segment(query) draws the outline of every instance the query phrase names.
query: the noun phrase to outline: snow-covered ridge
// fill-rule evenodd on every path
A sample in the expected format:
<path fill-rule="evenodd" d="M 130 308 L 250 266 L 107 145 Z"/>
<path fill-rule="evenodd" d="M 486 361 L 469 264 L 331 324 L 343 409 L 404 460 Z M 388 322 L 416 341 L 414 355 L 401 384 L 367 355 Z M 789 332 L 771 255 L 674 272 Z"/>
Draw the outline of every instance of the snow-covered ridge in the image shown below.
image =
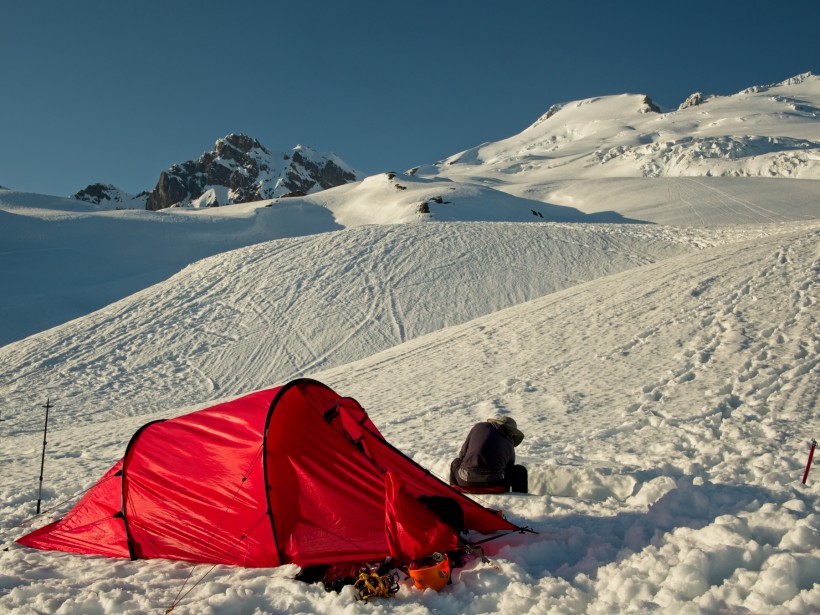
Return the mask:
<path fill-rule="evenodd" d="M 815 75 L 810 71 L 808 71 L 777 83 L 759 86 L 754 86 L 745 89 L 740 92 L 742 94 L 753 94 L 767 91 L 777 87 L 800 85 L 808 81 L 820 81 L 820 76 Z"/>
<path fill-rule="evenodd" d="M 482 144 L 432 165 L 424 165 L 413 170 L 416 175 L 475 181 L 493 180 L 497 188 L 521 194 L 525 187 L 574 178 L 651 177 L 755 177 L 820 179 L 820 79 L 809 72 L 776 84 L 748 88 L 733 96 L 706 96 L 695 93 L 675 111 L 660 114 L 646 95 L 628 94 L 597 97 L 554 105 L 534 123 L 519 134 L 498 142 Z"/>

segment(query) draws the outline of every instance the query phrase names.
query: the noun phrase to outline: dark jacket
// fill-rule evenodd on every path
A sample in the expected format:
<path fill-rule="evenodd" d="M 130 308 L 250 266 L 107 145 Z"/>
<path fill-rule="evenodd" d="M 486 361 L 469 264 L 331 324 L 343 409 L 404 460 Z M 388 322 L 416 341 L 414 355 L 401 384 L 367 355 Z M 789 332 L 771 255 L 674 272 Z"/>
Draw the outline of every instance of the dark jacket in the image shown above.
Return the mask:
<path fill-rule="evenodd" d="M 513 465 L 515 460 L 514 444 L 512 438 L 494 424 L 487 422 L 481 422 L 473 426 L 466 439 L 459 454 L 461 462 L 457 471 L 460 480 L 475 483 L 500 481 L 505 479 L 505 470 Z"/>

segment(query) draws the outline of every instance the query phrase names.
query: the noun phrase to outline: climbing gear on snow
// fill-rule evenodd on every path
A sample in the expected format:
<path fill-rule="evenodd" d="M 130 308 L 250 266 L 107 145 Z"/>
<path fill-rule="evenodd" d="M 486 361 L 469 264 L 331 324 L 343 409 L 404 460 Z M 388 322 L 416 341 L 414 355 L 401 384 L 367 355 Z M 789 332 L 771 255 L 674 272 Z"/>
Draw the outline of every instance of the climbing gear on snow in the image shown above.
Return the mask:
<path fill-rule="evenodd" d="M 423 590 L 429 588 L 439 591 L 450 582 L 451 573 L 451 569 L 449 557 L 445 554 L 436 552 L 430 555 L 413 561 L 408 568 L 408 572 L 413 581 L 416 588 Z"/>
<path fill-rule="evenodd" d="M 388 598 L 392 597 L 399 591 L 398 578 L 398 572 L 381 575 L 363 568 L 354 584 L 354 588 L 357 592 L 357 599 L 367 602 L 371 598 L 375 597 Z"/>

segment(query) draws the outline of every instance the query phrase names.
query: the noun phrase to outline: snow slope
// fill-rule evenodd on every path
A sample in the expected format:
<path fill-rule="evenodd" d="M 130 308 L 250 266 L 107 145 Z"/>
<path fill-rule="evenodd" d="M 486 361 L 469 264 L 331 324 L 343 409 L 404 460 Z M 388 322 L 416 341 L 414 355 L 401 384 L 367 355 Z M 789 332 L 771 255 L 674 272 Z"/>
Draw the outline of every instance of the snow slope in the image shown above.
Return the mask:
<path fill-rule="evenodd" d="M 461 601 L 464 612 L 694 612 L 817 612 L 820 602 L 820 518 L 816 515 L 817 481 L 807 489 L 799 486 L 819 397 L 816 292 L 820 251 L 819 225 L 792 234 L 758 239 L 684 256 L 584 284 L 398 347 L 357 364 L 332 371 L 323 377 L 357 397 L 380 390 L 374 409 L 405 407 L 401 414 L 371 410 L 389 438 L 416 451 L 415 458 L 443 476 L 465 425 L 498 413 L 510 413 L 534 432 L 519 451 L 530 470 L 534 498 L 498 496 L 485 499 L 544 532 L 535 540 L 525 536 L 499 551 L 504 580 L 483 568 L 466 574 L 464 593 L 482 594 L 480 608 Z M 414 444 L 434 424 L 436 436 Z M 400 393 L 409 389 L 415 392 L 411 401 Z"/>
<path fill-rule="evenodd" d="M 652 113 L 642 96 L 606 97 L 564 106 L 517 136 L 402 175 L 391 173 L 304 197 L 193 211 L 113 211 L 65 199 L 0 190 L 0 540 L 0 613 L 159 613 L 176 603 L 175 613 L 433 613 L 820 613 L 820 533 L 818 468 L 801 484 L 820 397 L 817 284 L 820 279 L 820 180 L 816 173 L 818 78 L 807 75 L 667 114 Z M 22 548 L 12 540 L 62 514 L 116 461 L 139 426 L 302 375 L 313 377 L 360 401 L 390 442 L 441 476 L 475 420 L 511 414 L 527 435 L 517 454 L 530 469 L 531 494 L 482 498 L 539 534 L 509 536 L 486 545 L 490 563 L 470 562 L 442 593 L 418 592 L 405 581 L 395 599 L 364 607 L 348 589 L 338 595 L 294 581 L 295 566 L 261 570 L 87 557 Z M 44 514 L 34 518 L 45 398 L 52 400 L 43 492 Z"/>
<path fill-rule="evenodd" d="M 296 237 L 373 224 L 389 224 L 425 221 L 505 221 L 626 222 L 630 219 L 608 210 L 588 215 L 570 207 L 552 206 L 481 187 L 451 182 L 381 174 L 357 183 L 322 192 L 309 197 L 279 199 L 200 210 L 167 209 L 157 213 L 141 210 L 113 211 L 106 207 L 62 198 L 0 190 L 0 286 L 8 290 L 6 300 L 0 303 L 0 344 L 8 343 L 97 309 L 162 280 L 201 258 L 276 238 Z M 419 213 L 423 203 L 430 212 Z"/>
<path fill-rule="evenodd" d="M 527 187 L 526 194 L 531 198 L 575 207 L 589 215 L 603 211 L 615 211 L 626 218 L 660 224 L 709 226 L 731 224 L 756 224 L 820 218 L 820 181 L 772 178 L 679 177 L 675 178 L 645 178 L 575 179 L 554 181 L 537 187 Z"/>
<path fill-rule="evenodd" d="M 66 404 L 90 409 L 55 421 L 87 422 L 155 410 L 157 394 L 171 407 L 194 404 L 203 399 L 233 395 L 359 359 L 409 340 L 592 279 L 726 241 L 725 233 L 676 232 L 639 225 L 618 226 L 491 223 L 384 225 L 263 243 L 201 260 L 166 281 L 88 316 L 0 349 L 0 403 L 13 408 L 32 404 L 31 392 L 52 391 Z M 99 386 L 117 380 L 117 389 L 106 393 L 106 405 L 91 409 L 100 393 Z"/>
<path fill-rule="evenodd" d="M 472 221 L 645 222 L 676 225 L 755 224 L 819 218 L 820 207 L 820 77 L 808 73 L 770 86 L 755 86 L 730 97 L 706 96 L 702 104 L 668 113 L 653 112 L 645 95 L 608 96 L 557 105 L 519 135 L 473 148 L 435 164 L 418 167 L 407 174 L 386 173 L 300 198 L 279 199 L 199 211 L 172 211 L 156 215 L 143 211 L 111 211 L 109 206 L 0 189 L 0 286 L 10 289 L 0 308 L 0 344 L 7 343 L 97 309 L 161 280 L 200 258 L 262 241 L 366 225 L 431 221 Z M 305 148 L 296 148 L 301 158 L 312 164 L 318 155 Z"/>
<path fill-rule="evenodd" d="M 0 285 L 5 291 L 0 307 L 0 346 L 88 313 L 167 278 L 189 264 L 207 256 L 266 240 L 339 229 L 329 212 L 312 210 L 296 204 L 286 204 L 275 212 L 264 208 L 264 203 L 232 206 L 225 215 L 208 215 L 209 210 L 201 212 L 128 210 L 116 211 L 75 200 L 10 191 L 0 191 Z M 261 207 L 265 215 L 256 216 Z"/>
<path fill-rule="evenodd" d="M 812 612 L 820 601 L 820 520 L 814 512 L 820 493 L 815 482 L 799 486 L 818 395 L 817 273 L 820 260 L 820 223 L 682 231 L 652 226 L 475 225 L 460 223 L 373 228 L 249 247 L 201 262 L 168 281 L 87 317 L 3 348 L 2 518 L 7 540 L 23 533 L 36 497 L 36 466 L 42 439 L 36 410 L 44 395 L 56 397 L 46 474 L 45 505 L 59 515 L 119 457 L 135 428 L 152 419 L 176 415 L 225 394 L 283 381 L 268 365 L 273 357 L 247 349 L 220 363 L 214 342 L 266 318 L 250 288 L 263 296 L 277 292 L 276 278 L 287 288 L 318 284 L 323 292 L 304 295 L 303 318 L 338 290 L 337 307 L 354 321 L 339 333 L 357 331 L 353 323 L 393 316 L 382 330 L 395 336 L 380 353 L 374 341 L 337 346 L 343 365 L 303 371 L 362 401 L 390 441 L 441 476 L 472 422 L 500 413 L 514 415 L 529 435 L 518 452 L 531 471 L 532 496 L 490 496 L 486 501 L 541 532 L 536 537 L 516 536 L 490 544 L 491 567 L 473 561 L 443 594 L 420 594 L 408 587 L 382 608 L 392 612 L 688 612 Z M 182 588 L 194 587 L 176 612 L 353 612 L 357 607 L 349 591 L 338 595 L 291 580 L 293 569 L 265 570 L 195 567 L 169 562 L 130 562 L 35 551 L 11 545 L 0 556 L 0 608 L 16 612 L 140 612 L 164 610 Z M 542 232 L 563 250 L 575 240 L 592 274 L 563 289 L 469 320 L 468 301 L 446 304 L 450 319 L 466 321 L 402 342 L 396 328 L 419 326 L 411 310 L 392 310 L 388 293 L 370 296 L 367 284 L 395 290 L 402 279 L 422 286 L 433 307 L 479 278 L 496 294 L 495 265 L 480 255 L 456 277 L 410 274 L 480 240 L 503 247 L 507 233 Z M 266 347 L 266 336 L 294 344 L 291 326 L 257 328 L 255 348 Z M 278 254 L 295 263 L 309 261 L 311 274 L 282 272 L 270 266 Z M 218 360 L 211 373 L 229 384 L 213 390 L 191 365 Z M 335 261 L 359 271 L 352 278 L 314 273 Z M 619 253 L 634 266 L 607 276 L 610 258 Z M 198 331 L 176 349 L 167 329 Z M 517 263 L 523 250 L 498 251 L 497 260 Z M 655 244 L 663 261 L 629 251 Z M 364 306 L 356 306 L 345 290 L 363 290 Z M 437 254 L 429 248 L 437 242 L 452 244 Z M 271 295 L 296 311 L 293 299 Z M 226 272 L 221 281 L 211 274 L 220 265 Z M 321 328 L 331 339 L 336 325 Z M 329 309 L 321 317 L 335 323 Z"/>
<path fill-rule="evenodd" d="M 368 225 L 440 221 L 480 221 L 620 223 L 646 221 L 661 224 L 711 226 L 723 224 L 754 224 L 820 219 L 820 180 L 701 178 L 566 180 L 545 185 L 531 198 L 517 197 L 489 187 L 445 180 L 383 174 L 304 198 L 281 199 L 202 210 L 108 211 L 83 202 L 0 190 L 0 285 L 8 291 L 0 307 L 0 344 L 12 342 L 100 308 L 162 280 L 203 257 L 277 238 L 295 237 Z M 430 213 L 419 213 L 423 205 Z"/>

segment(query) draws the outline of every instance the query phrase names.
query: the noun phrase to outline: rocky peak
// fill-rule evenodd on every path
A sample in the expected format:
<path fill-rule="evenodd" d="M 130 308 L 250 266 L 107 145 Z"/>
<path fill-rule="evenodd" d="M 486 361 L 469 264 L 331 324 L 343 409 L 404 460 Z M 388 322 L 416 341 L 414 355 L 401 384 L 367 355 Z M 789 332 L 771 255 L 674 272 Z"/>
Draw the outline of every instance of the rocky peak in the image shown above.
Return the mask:
<path fill-rule="evenodd" d="M 95 204 L 99 204 L 103 201 L 112 199 L 112 197 L 117 191 L 116 187 L 110 184 L 94 183 L 79 191 L 71 196 L 72 199 L 88 202 Z"/>
<path fill-rule="evenodd" d="M 535 121 L 531 127 L 533 128 L 544 122 L 552 117 L 562 109 L 564 105 L 560 104 L 554 104 L 540 117 Z"/>
<path fill-rule="evenodd" d="M 656 113 L 662 113 L 661 108 L 656 105 L 648 95 L 645 95 L 642 102 L 642 106 L 640 110 L 641 113 L 653 112 Z"/>
<path fill-rule="evenodd" d="M 148 195 L 147 191 L 137 195 L 133 195 L 125 192 L 113 185 L 100 183 L 94 183 L 70 196 L 73 199 L 88 202 L 97 205 L 114 205 L 118 207 L 142 207 Z"/>
<path fill-rule="evenodd" d="M 697 106 L 703 104 L 703 98 L 701 92 L 695 92 L 688 97 L 679 107 L 678 110 L 683 110 L 687 108 Z"/>
<path fill-rule="evenodd" d="M 237 160 L 255 150 L 266 155 L 270 155 L 270 152 L 257 140 L 242 134 L 230 134 L 224 138 L 216 141 L 214 151 L 218 157 L 230 160 Z"/>
<path fill-rule="evenodd" d="M 335 156 L 319 153 L 300 145 L 289 154 L 271 152 L 257 140 L 243 134 L 231 134 L 216 141 L 214 149 L 201 155 L 197 160 L 176 164 L 161 173 L 157 184 L 149 195 L 146 208 L 156 210 L 182 203 L 192 203 L 208 192 L 222 195 L 219 201 L 212 198 L 208 202 L 212 206 L 263 200 L 293 194 L 306 194 L 358 180 L 359 174 Z"/>
<path fill-rule="evenodd" d="M 288 174 L 289 179 L 297 186 L 295 190 L 303 191 L 309 182 L 316 182 L 323 190 L 354 181 L 358 178 L 355 172 L 338 163 L 332 159 L 327 158 L 308 148 L 300 145 L 294 148 L 291 158 L 291 168 Z"/>

